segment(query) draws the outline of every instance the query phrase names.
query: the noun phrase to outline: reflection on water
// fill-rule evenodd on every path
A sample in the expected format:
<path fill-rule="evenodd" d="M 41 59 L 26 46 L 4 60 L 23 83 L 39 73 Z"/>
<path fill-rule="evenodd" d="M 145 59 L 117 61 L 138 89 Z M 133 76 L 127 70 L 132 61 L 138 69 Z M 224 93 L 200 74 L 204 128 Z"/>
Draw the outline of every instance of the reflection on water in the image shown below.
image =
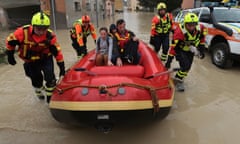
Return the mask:
<path fill-rule="evenodd" d="M 135 123 L 139 120 L 130 121 L 125 125 L 118 125 L 114 127 L 113 132 L 106 135 L 98 132 L 92 127 L 76 127 L 66 126 L 57 122 L 52 118 L 47 105 L 37 99 L 34 95 L 29 79 L 25 78 L 22 66 L 22 62 L 17 58 L 17 65 L 13 67 L 9 65 L 0 64 L 0 114 L 0 144 L 11 144 L 16 142 L 20 144 L 45 143 L 72 144 L 87 143 L 101 143 L 108 144 L 112 143 L 116 144 L 120 143 L 157 144 L 162 143 L 175 144 L 179 143 L 183 144 L 199 144 L 216 143 L 221 144 L 238 143 L 239 139 L 240 127 L 238 124 L 240 120 L 240 104 L 239 83 L 240 79 L 239 74 L 240 69 L 239 66 L 226 70 L 222 70 L 212 65 L 209 55 L 203 60 L 195 59 L 193 66 L 185 82 L 187 90 L 183 93 L 176 93 L 173 107 L 168 117 L 161 121 L 141 123 Z M 150 33 L 151 19 L 154 13 L 138 13 L 134 12 L 132 13 L 117 14 L 115 18 L 106 18 L 103 22 L 100 18 L 99 26 L 108 26 L 120 18 L 124 18 L 127 24 L 127 28 L 133 31 L 141 39 L 148 42 Z M 71 42 L 69 36 L 69 31 L 67 30 L 58 30 L 56 33 L 64 55 L 67 67 L 70 67 L 76 60 L 76 54 L 71 46 Z M 89 48 L 95 48 L 93 41 L 89 37 Z M 174 60 L 173 66 L 178 66 Z"/>
<path fill-rule="evenodd" d="M 114 17 L 107 17 L 104 19 L 100 18 L 99 20 L 100 22 L 99 27 L 103 26 L 107 26 L 107 27 L 112 23 L 117 23 L 115 22 L 119 19 L 124 19 L 126 22 L 126 28 L 132 31 L 136 34 L 138 38 L 142 39 L 142 40 L 147 42 L 150 36 L 151 24 L 151 20 L 154 15 L 153 13 L 134 12 L 133 12 L 131 13 L 116 13 L 116 16 Z"/>

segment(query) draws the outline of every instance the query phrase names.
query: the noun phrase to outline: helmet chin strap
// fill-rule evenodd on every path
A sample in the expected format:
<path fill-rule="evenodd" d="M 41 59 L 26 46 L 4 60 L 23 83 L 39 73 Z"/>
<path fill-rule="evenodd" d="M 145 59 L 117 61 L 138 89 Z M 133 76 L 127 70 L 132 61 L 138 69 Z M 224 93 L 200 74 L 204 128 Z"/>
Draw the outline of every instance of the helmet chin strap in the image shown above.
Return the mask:
<path fill-rule="evenodd" d="M 160 14 L 159 13 L 160 17 L 164 17 L 165 14 Z"/>
<path fill-rule="evenodd" d="M 166 13 L 160 13 L 160 12 L 159 10 L 158 14 L 161 18 L 164 17 Z"/>

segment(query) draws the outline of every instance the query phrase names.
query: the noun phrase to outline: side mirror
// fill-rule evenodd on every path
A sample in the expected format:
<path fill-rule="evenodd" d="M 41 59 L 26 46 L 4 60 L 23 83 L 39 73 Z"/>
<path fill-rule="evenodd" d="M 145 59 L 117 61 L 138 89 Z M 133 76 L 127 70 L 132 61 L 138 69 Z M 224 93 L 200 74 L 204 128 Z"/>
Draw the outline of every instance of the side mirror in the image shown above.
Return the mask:
<path fill-rule="evenodd" d="M 204 15 L 200 16 L 199 22 L 200 20 L 200 22 L 211 23 L 210 16 L 208 15 Z"/>

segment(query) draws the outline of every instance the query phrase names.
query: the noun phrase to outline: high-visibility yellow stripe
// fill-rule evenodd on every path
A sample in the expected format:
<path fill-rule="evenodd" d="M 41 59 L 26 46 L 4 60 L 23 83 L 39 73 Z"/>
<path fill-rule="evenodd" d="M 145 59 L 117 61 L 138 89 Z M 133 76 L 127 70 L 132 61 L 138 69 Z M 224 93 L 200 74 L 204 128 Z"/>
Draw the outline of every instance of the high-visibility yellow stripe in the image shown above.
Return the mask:
<path fill-rule="evenodd" d="M 60 101 L 62 102 L 52 101 L 50 103 L 50 108 L 54 109 L 58 109 L 76 111 L 92 111 L 115 110 L 137 110 L 152 109 L 153 107 L 151 99 L 146 101 L 122 101 L 96 102 L 76 102 Z M 162 107 L 171 107 L 173 102 L 173 100 L 171 99 L 169 100 L 159 100 L 159 106 Z"/>
<path fill-rule="evenodd" d="M 48 91 L 52 91 L 56 88 L 54 87 L 46 87 L 45 90 Z"/>
<path fill-rule="evenodd" d="M 178 71 L 177 74 L 177 76 L 181 77 L 179 78 L 183 78 L 187 75 L 186 74 L 181 72 L 182 71 Z"/>
<path fill-rule="evenodd" d="M 38 56 L 33 56 L 32 55 L 31 60 L 37 60 L 41 58 Z"/>

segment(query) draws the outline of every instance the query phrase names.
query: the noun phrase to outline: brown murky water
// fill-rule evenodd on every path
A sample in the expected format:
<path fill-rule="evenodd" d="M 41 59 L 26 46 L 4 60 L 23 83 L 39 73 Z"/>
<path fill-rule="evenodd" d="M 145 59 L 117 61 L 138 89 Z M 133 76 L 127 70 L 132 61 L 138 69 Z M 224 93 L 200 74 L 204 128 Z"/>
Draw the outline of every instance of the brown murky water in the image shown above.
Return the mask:
<path fill-rule="evenodd" d="M 203 60 L 195 59 L 192 69 L 186 80 L 186 91 L 183 93 L 176 93 L 175 98 L 175 102 L 169 115 L 166 119 L 157 122 L 137 123 L 138 120 L 129 122 L 125 125 L 115 126 L 112 132 L 108 134 L 104 134 L 97 131 L 92 127 L 76 127 L 66 126 L 55 121 L 50 114 L 48 107 L 44 102 L 40 102 L 34 95 L 29 79 L 24 76 L 21 60 L 17 59 L 18 64 L 14 67 L 9 65 L 0 64 L 0 71 L 0 144 L 11 144 L 15 143 L 22 144 L 40 144 L 44 143 L 51 144 L 78 144 L 80 143 L 91 144 L 95 143 L 100 144 L 136 143 L 141 144 L 158 144 L 162 143 L 167 144 L 237 144 L 240 140 L 239 134 L 240 132 L 240 92 L 239 88 L 240 76 L 239 78 L 240 67 L 236 66 L 228 70 L 222 70 L 211 64 L 209 55 Z M 139 38 L 147 42 L 149 38 L 150 26 L 150 21 L 153 13 L 134 13 L 119 14 L 113 19 L 106 19 L 105 22 L 100 22 L 100 26 L 107 25 L 107 26 L 118 18 L 123 17 L 127 22 L 127 27 L 136 33 Z M 71 47 L 70 41 L 68 37 L 68 30 L 58 30 L 57 35 L 63 50 L 67 67 L 70 67 L 76 60 L 75 52 Z M 94 47 L 94 44 L 89 44 L 89 47 Z M 94 43 L 90 38 L 89 42 Z M 176 61 L 173 65 L 177 66 Z"/>

